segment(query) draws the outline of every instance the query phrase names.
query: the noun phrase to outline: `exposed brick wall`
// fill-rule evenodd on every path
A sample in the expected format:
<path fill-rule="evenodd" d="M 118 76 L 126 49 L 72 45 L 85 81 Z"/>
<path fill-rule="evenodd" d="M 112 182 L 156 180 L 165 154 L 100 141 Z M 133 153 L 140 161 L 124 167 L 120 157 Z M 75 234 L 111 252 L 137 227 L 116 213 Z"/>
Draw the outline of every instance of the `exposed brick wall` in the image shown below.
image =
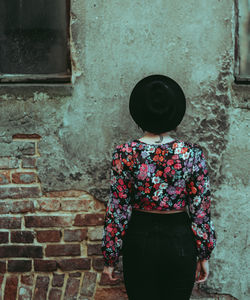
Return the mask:
<path fill-rule="evenodd" d="M 105 205 L 95 199 L 89 194 L 83 191 L 75 190 L 56 191 L 42 194 L 40 182 L 37 175 L 36 160 L 39 155 L 38 146 L 41 136 L 34 134 L 30 135 L 16 134 L 10 146 L 15 150 L 12 156 L 0 156 L 0 286 L 0 300 L 11 300 L 44 299 L 55 300 L 59 299 L 100 300 L 122 300 L 127 299 L 122 277 L 122 267 L 120 263 L 115 273 L 119 280 L 115 285 L 109 281 L 106 275 L 102 273 L 103 267 L 103 262 L 101 254 L 101 241 L 105 210 Z M 198 290 L 194 290 L 194 296 L 200 299 L 206 296 Z M 225 296 L 210 295 L 210 299 L 233 299 Z"/>
<path fill-rule="evenodd" d="M 0 282 L 1 286 L 0 293 L 0 300 L 28 299 L 106 299 L 101 296 L 107 292 L 107 288 L 112 290 L 110 298 L 116 291 L 102 275 L 103 265 L 100 249 L 105 208 L 104 204 L 97 201 L 90 195 L 83 191 L 71 190 L 50 192 L 46 194 L 42 194 L 40 181 L 37 175 L 36 161 L 39 156 L 38 144 L 41 137 L 35 134 L 30 135 L 15 134 L 11 144 L 13 156 L 0 156 Z M 122 299 L 126 299 L 126 294 L 124 289 Z M 122 285 L 120 281 L 117 286 L 121 288 Z"/>

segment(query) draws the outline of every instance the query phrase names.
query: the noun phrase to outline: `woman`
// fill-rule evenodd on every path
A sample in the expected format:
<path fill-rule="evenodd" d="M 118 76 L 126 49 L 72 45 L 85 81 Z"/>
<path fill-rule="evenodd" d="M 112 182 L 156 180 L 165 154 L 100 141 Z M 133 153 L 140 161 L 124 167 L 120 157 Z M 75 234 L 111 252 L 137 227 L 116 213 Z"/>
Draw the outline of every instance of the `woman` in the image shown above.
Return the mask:
<path fill-rule="evenodd" d="M 171 78 L 161 75 L 151 75 L 138 82 L 131 93 L 129 106 L 131 115 L 135 122 L 145 133 L 142 138 L 133 140 L 118 146 L 113 152 L 111 174 L 111 190 L 106 212 L 102 248 L 105 264 L 104 273 L 108 274 L 110 280 L 116 280 L 113 276 L 113 271 L 121 253 L 123 254 L 123 271 L 126 290 L 130 300 L 159 299 L 183 300 L 189 299 L 195 282 L 200 283 L 207 279 L 209 272 L 208 260 L 216 244 L 216 234 L 210 216 L 210 188 L 206 162 L 201 146 L 171 138 L 168 134 L 179 125 L 183 118 L 186 108 L 186 102 L 184 94 L 180 86 Z"/>

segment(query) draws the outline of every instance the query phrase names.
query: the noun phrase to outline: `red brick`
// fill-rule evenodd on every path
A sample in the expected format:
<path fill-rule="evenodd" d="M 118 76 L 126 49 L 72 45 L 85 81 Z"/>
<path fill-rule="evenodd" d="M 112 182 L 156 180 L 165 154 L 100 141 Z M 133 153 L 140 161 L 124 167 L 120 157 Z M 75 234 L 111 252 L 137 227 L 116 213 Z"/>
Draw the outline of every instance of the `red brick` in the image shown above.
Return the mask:
<path fill-rule="evenodd" d="M 4 300 L 16 300 L 17 291 L 18 281 L 18 277 L 16 276 L 9 276 L 8 278 L 7 276 L 5 287 L 4 296 Z"/>
<path fill-rule="evenodd" d="M 19 213 L 34 212 L 35 208 L 34 206 L 34 202 L 32 201 L 26 200 L 22 200 L 24 201 L 15 201 L 11 202 L 11 204 L 10 208 L 12 213 Z"/>
<path fill-rule="evenodd" d="M 47 296 L 48 289 L 49 285 L 49 277 L 45 276 L 37 276 L 35 288 L 34 295 L 33 299 L 34 298 L 35 299 L 44 300 L 42 299 L 46 300 Z"/>
<path fill-rule="evenodd" d="M 97 258 L 93 258 L 92 263 L 92 267 L 97 271 L 102 271 L 104 267 L 104 260 L 101 256 L 101 258 L 99 257 L 95 257 Z"/>
<path fill-rule="evenodd" d="M 9 240 L 8 235 L 10 233 L 6 232 L 0 232 L 0 244 L 7 243 L 8 243 Z"/>
<path fill-rule="evenodd" d="M 34 233 L 30 231 L 12 231 L 11 234 L 11 242 L 14 243 L 33 243 L 34 239 Z"/>
<path fill-rule="evenodd" d="M 78 214 L 75 218 L 74 226 L 90 226 L 103 225 L 104 223 L 104 214 L 100 214 L 100 213 L 98 214 Z"/>
<path fill-rule="evenodd" d="M 72 216 L 25 216 L 25 226 L 28 227 L 60 227 L 71 226 L 72 222 Z"/>
<path fill-rule="evenodd" d="M 36 160 L 37 162 L 36 158 L 30 157 L 23 157 L 22 160 L 22 168 L 36 168 Z"/>
<path fill-rule="evenodd" d="M 31 271 L 31 266 L 32 268 L 31 261 L 32 260 L 9 260 L 8 263 L 8 272 L 27 272 Z"/>
<path fill-rule="evenodd" d="M 43 254 L 42 251 L 42 247 L 38 246 L 26 246 L 28 245 L 22 246 L 18 246 L 8 245 L 6 246 L 0 246 L 0 257 L 32 257 L 41 258 Z"/>
<path fill-rule="evenodd" d="M 17 172 L 12 174 L 12 183 L 19 184 L 27 184 L 36 182 L 37 176 L 34 172 Z"/>
<path fill-rule="evenodd" d="M 94 204 L 94 210 L 95 212 L 99 212 L 103 211 L 104 212 L 106 211 L 106 207 L 105 203 L 99 201 L 95 199 Z"/>
<path fill-rule="evenodd" d="M 42 243 L 45 242 L 59 242 L 61 238 L 61 232 L 57 230 L 46 230 L 42 231 L 37 231 L 36 233 L 37 241 Z"/>
<path fill-rule="evenodd" d="M 21 275 L 21 283 L 25 284 L 26 285 L 32 286 L 33 284 L 34 279 L 34 275 L 32 274 L 30 275 Z"/>
<path fill-rule="evenodd" d="M 64 232 L 64 241 L 69 242 L 78 241 L 82 241 L 86 239 L 87 237 L 87 230 L 85 227 L 84 229 L 68 230 L 65 229 Z"/>
<path fill-rule="evenodd" d="M 62 200 L 61 203 L 61 210 L 66 211 L 89 211 L 92 207 L 92 201 L 88 200 Z"/>
<path fill-rule="evenodd" d="M 11 229 L 21 228 L 21 218 L 17 217 L 1 217 L 0 220 L 0 228 L 4 228 Z"/>
<path fill-rule="evenodd" d="M 94 228 L 89 228 L 88 230 L 88 234 L 89 240 L 94 241 L 102 240 L 103 234 L 103 227 L 104 226 L 100 227 L 95 226 Z"/>
<path fill-rule="evenodd" d="M 60 209 L 60 205 L 61 205 L 59 200 L 53 199 L 49 199 L 51 200 L 38 200 L 38 202 L 40 206 L 39 210 L 40 209 L 42 211 L 58 211 Z"/>
<path fill-rule="evenodd" d="M 34 202 L 32 201 L 24 200 L 22 201 L 13 201 L 12 203 L 11 212 L 14 213 L 19 213 L 34 212 L 35 208 L 34 206 Z"/>
<path fill-rule="evenodd" d="M 22 285 L 21 285 L 19 289 L 18 296 L 18 300 L 28 300 L 32 299 L 32 289 L 29 287 Z"/>
<path fill-rule="evenodd" d="M 80 272 L 76 272 L 72 273 L 69 273 L 69 277 L 81 277 L 82 273 Z"/>
<path fill-rule="evenodd" d="M 66 190 L 64 191 L 51 191 L 44 194 L 45 197 L 49 197 L 53 198 L 56 197 L 60 198 L 65 197 L 82 197 L 87 198 L 85 197 L 89 195 L 84 191 L 76 190 Z"/>
<path fill-rule="evenodd" d="M 85 272 L 84 275 L 83 281 L 81 289 L 80 294 L 84 296 L 93 296 L 94 291 L 95 289 L 97 274 L 93 272 Z"/>
<path fill-rule="evenodd" d="M 15 134 L 11 137 L 14 139 L 41 139 L 41 136 L 38 134 L 22 134 L 18 133 L 20 134 Z"/>
<path fill-rule="evenodd" d="M 59 267 L 62 271 L 66 271 L 83 270 L 89 270 L 90 268 L 90 259 L 88 258 L 79 258 L 75 259 L 67 259 L 59 260 L 58 263 Z"/>
<path fill-rule="evenodd" d="M 18 213 L 33 212 L 34 210 L 34 205 L 33 201 L 30 201 L 25 200 L 21 201 L 1 201 L 0 204 L 0 214 Z"/>
<path fill-rule="evenodd" d="M 128 300 L 127 294 L 125 288 L 126 287 L 115 287 L 111 288 L 98 288 L 96 291 L 95 296 L 95 300 L 104 300 L 102 299 L 109 300 Z"/>
<path fill-rule="evenodd" d="M 93 255 L 102 255 L 101 246 L 101 244 L 88 244 L 88 246 L 87 250 L 88 256 Z"/>
<path fill-rule="evenodd" d="M 17 158 L 15 157 L 0 157 L 0 169 L 14 169 L 19 168 L 19 163 Z"/>
<path fill-rule="evenodd" d="M 4 278 L 4 275 L 0 275 L 0 289 L 1 291 L 1 286 L 3 282 Z"/>
<path fill-rule="evenodd" d="M 120 283 L 120 278 L 114 277 L 118 280 L 114 281 L 111 281 L 108 276 L 107 274 L 103 273 L 102 272 L 101 277 L 99 284 L 102 285 L 116 285 Z"/>
<path fill-rule="evenodd" d="M 16 187 L 0 186 L 0 199 L 4 199 L 8 198 L 12 199 L 27 198 L 37 198 L 42 196 L 41 191 L 39 186 L 24 187 L 22 186 Z"/>
<path fill-rule="evenodd" d="M 62 287 L 64 282 L 64 276 L 66 275 L 62 274 L 53 274 L 52 286 L 55 287 Z"/>
<path fill-rule="evenodd" d="M 34 270 L 36 271 L 45 272 L 49 272 L 56 271 L 57 269 L 57 264 L 55 260 L 34 260 Z"/>
<path fill-rule="evenodd" d="M 45 250 L 45 254 L 47 257 L 50 256 L 79 256 L 80 254 L 80 245 L 78 244 L 65 244 L 63 245 L 47 245 L 46 249 Z"/>
<path fill-rule="evenodd" d="M 73 277 L 69 277 L 67 281 L 66 290 L 65 289 L 64 299 L 77 299 L 78 289 L 79 289 L 80 281 L 79 279 Z"/>
<path fill-rule="evenodd" d="M 12 206 L 11 202 L 5 202 L 1 201 L 0 204 L 0 214 L 7 214 L 11 213 L 11 210 Z"/>
<path fill-rule="evenodd" d="M 0 204 L 0 214 L 7 214 L 11 213 L 12 205 L 13 204 L 9 201 L 7 202 L 1 201 Z"/>
<path fill-rule="evenodd" d="M 5 273 L 6 271 L 6 261 L 0 261 L 0 273 Z"/>
<path fill-rule="evenodd" d="M 11 182 L 10 177 L 10 171 L 1 171 L 0 174 L 0 185 L 3 184 L 9 184 Z"/>
<path fill-rule="evenodd" d="M 52 300 L 61 299 L 61 297 L 62 291 L 59 289 L 52 288 L 50 291 L 49 296 L 49 300 Z"/>

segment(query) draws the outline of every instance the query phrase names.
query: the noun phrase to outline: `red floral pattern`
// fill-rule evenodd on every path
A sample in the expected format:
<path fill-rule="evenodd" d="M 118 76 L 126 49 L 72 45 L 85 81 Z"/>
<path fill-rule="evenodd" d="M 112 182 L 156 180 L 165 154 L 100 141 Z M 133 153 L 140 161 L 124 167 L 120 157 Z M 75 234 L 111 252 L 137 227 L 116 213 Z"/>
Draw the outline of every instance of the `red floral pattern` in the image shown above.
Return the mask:
<path fill-rule="evenodd" d="M 105 221 L 102 244 L 102 251 L 104 258 L 105 266 L 114 266 L 117 264 L 122 247 L 123 236 L 125 235 L 132 212 L 133 207 L 149 211 L 152 210 L 177 210 L 187 206 L 191 221 L 191 227 L 196 239 L 199 259 L 209 259 L 212 251 L 216 245 L 216 235 L 213 223 L 210 216 L 210 185 L 206 161 L 203 151 L 199 145 L 176 140 L 166 144 L 157 145 L 144 143 L 138 140 L 133 141 L 117 146 L 113 153 L 112 159 L 111 178 L 110 197 L 107 205 Z"/>

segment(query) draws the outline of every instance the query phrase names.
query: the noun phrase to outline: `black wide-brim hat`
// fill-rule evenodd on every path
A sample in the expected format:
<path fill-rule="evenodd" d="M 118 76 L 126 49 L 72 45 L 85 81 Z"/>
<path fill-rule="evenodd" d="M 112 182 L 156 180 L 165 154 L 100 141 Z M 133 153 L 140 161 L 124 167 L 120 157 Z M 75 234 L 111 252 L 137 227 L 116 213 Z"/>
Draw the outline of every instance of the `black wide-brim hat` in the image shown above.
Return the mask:
<path fill-rule="evenodd" d="M 134 87 L 130 96 L 129 107 L 130 113 L 135 123 L 145 131 L 157 134 L 173 130 L 180 124 L 184 116 L 186 108 L 186 100 L 182 88 L 172 79 L 163 75 L 151 75 L 139 81 Z"/>

